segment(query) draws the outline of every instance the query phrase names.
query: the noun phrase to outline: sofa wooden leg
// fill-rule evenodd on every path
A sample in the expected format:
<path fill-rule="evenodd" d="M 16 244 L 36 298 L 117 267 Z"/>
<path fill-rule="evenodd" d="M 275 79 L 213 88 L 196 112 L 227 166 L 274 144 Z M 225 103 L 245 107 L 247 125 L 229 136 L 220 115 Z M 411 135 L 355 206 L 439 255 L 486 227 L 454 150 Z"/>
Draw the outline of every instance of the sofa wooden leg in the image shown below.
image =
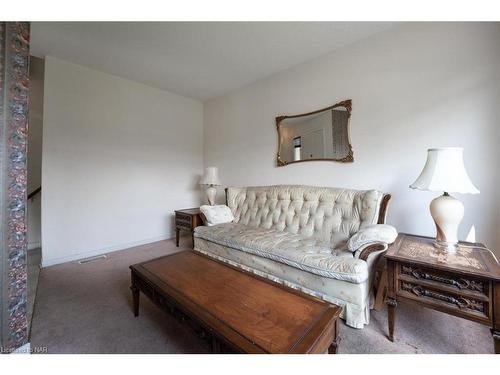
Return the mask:
<path fill-rule="evenodd" d="M 383 309 L 386 295 L 387 287 L 387 270 L 384 268 L 380 277 L 380 279 L 377 288 L 375 301 L 374 306 L 375 311 L 379 311 Z"/>

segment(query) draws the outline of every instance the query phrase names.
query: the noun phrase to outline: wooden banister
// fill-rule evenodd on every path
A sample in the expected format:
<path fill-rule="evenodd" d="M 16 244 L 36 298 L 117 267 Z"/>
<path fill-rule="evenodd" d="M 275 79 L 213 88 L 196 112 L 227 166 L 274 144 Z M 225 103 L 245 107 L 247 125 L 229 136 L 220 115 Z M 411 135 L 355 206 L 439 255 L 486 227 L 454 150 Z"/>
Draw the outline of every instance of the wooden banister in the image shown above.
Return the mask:
<path fill-rule="evenodd" d="M 41 192 L 41 186 L 39 187 L 29 194 L 28 195 L 27 199 L 29 200 L 34 198 L 37 194 Z"/>

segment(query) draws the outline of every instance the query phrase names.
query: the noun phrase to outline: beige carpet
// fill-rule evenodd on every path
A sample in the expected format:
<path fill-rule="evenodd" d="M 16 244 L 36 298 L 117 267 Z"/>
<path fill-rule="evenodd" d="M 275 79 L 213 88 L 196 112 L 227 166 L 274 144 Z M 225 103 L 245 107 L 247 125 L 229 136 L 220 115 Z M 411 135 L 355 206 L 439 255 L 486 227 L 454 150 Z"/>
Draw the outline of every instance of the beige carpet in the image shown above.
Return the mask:
<path fill-rule="evenodd" d="M 46 347 L 49 353 L 208 353 L 209 347 L 191 329 L 160 310 L 141 295 L 140 317 L 135 318 L 131 311 L 130 278 L 129 265 L 184 249 L 175 247 L 174 241 L 166 240 L 109 254 L 107 259 L 82 265 L 72 262 L 43 269 L 40 274 L 31 334 L 31 347 Z M 386 311 L 372 312 L 371 323 L 362 330 L 355 330 L 342 323 L 340 353 L 493 353 L 493 343 L 488 327 L 409 304 L 400 303 L 397 310 L 396 341 L 392 343 L 386 339 L 387 325 Z M 190 239 L 183 238 L 183 244 L 190 247 Z"/>

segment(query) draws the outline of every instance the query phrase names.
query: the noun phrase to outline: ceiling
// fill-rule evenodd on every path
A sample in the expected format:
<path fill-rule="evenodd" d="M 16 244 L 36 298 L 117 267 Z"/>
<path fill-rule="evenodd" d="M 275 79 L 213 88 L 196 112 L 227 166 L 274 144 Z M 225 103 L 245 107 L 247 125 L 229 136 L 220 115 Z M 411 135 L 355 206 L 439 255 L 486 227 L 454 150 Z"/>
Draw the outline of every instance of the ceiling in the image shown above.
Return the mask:
<path fill-rule="evenodd" d="M 40 57 L 49 55 L 185 96 L 203 100 L 221 95 L 293 66 L 326 54 L 334 50 L 395 26 L 397 23 L 379 22 L 144 22 L 32 22 L 31 54 Z"/>

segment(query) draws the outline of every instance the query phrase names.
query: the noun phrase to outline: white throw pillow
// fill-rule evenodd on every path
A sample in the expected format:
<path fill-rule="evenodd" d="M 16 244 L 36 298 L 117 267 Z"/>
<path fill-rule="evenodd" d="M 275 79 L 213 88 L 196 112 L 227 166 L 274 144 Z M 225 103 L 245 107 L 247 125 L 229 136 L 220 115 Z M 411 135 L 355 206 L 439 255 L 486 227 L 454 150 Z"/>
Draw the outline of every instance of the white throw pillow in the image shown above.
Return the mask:
<path fill-rule="evenodd" d="M 208 205 L 204 205 L 199 208 L 205 218 L 205 223 L 207 226 L 211 226 L 219 224 L 228 223 L 232 222 L 234 220 L 234 216 L 229 207 L 225 205 L 216 205 L 212 206 Z"/>
<path fill-rule="evenodd" d="M 371 243 L 376 242 L 380 242 L 390 244 L 394 242 L 398 234 L 396 228 L 390 225 L 384 224 L 374 224 L 361 229 L 350 238 L 347 245 L 349 251 L 354 252 L 363 247 Z"/>

